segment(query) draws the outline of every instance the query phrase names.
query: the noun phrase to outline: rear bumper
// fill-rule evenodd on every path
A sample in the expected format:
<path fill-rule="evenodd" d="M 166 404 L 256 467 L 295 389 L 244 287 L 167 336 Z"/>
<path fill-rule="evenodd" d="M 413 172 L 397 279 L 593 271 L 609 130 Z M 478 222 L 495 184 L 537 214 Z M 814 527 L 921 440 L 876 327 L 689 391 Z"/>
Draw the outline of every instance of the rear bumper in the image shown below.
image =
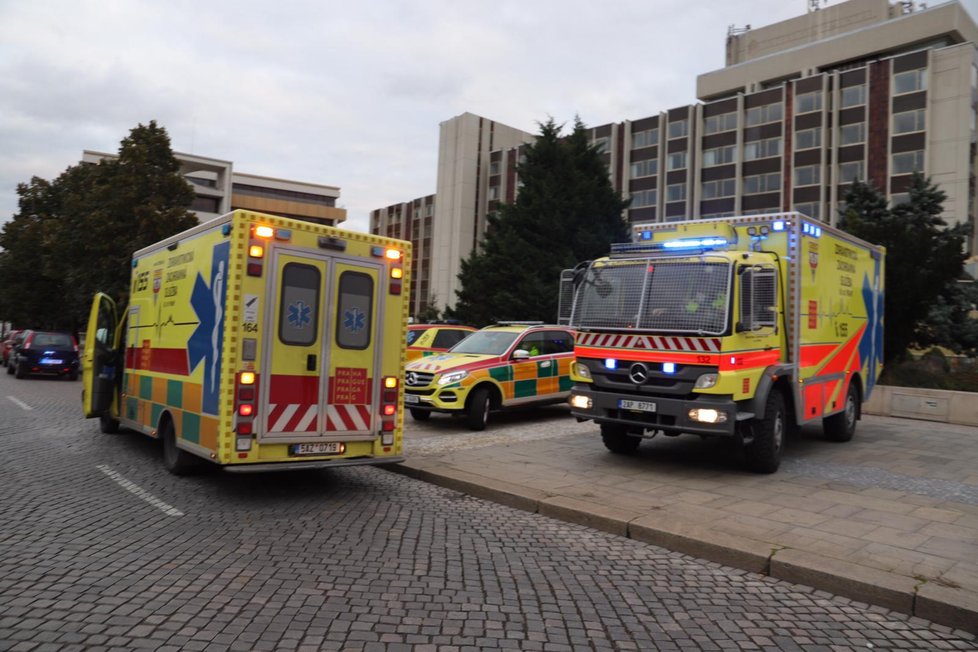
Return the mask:
<path fill-rule="evenodd" d="M 656 430 L 676 434 L 683 433 L 725 437 L 735 437 L 738 407 L 731 398 L 704 396 L 693 400 L 656 396 L 637 396 L 595 391 L 589 386 L 578 384 L 572 389 L 571 398 L 578 396 L 590 399 L 592 406 L 588 409 L 571 406 L 571 414 L 579 420 L 592 420 L 599 424 L 606 423 L 621 424 L 641 430 Z M 721 423 L 704 423 L 690 420 L 689 411 L 695 408 L 709 408 L 726 413 L 726 420 Z M 655 411 L 640 411 L 623 409 L 618 406 L 621 399 L 641 400 L 655 404 Z"/>
<path fill-rule="evenodd" d="M 379 458 L 358 458 L 327 460 L 320 460 L 242 464 L 226 465 L 222 466 L 223 470 L 234 473 L 267 472 L 352 466 L 369 465 L 385 465 L 403 462 L 406 458 L 402 456 L 394 456 Z"/>

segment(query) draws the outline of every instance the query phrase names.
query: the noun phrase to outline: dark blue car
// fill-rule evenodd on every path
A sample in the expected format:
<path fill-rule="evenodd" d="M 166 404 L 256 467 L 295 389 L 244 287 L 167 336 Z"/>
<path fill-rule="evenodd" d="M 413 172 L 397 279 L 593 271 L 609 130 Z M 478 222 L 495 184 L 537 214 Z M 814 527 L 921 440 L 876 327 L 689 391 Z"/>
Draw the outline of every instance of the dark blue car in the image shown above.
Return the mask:
<path fill-rule="evenodd" d="M 9 374 L 15 374 L 18 379 L 34 374 L 65 376 L 70 380 L 76 380 L 79 372 L 79 357 L 78 346 L 74 336 L 68 333 L 28 330 L 23 333 L 23 337 L 11 352 L 7 370 Z"/>

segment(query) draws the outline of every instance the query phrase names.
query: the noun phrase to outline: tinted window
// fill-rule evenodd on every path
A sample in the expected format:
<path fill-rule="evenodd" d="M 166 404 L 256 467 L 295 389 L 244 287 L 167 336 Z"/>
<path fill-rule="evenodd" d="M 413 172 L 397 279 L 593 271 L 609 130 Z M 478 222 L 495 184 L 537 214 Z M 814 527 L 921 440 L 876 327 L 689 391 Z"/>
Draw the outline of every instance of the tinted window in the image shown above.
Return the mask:
<path fill-rule="evenodd" d="M 452 329 L 447 329 L 438 331 L 434 338 L 432 348 L 450 348 L 466 337 L 470 332 Z"/>
<path fill-rule="evenodd" d="M 357 272 L 342 272 L 339 282 L 339 299 L 336 320 L 336 341 L 340 347 L 348 349 L 365 349 L 369 347 L 371 339 L 372 309 L 373 301 L 373 280 L 368 274 Z"/>
<path fill-rule="evenodd" d="M 279 336 L 282 342 L 289 345 L 308 346 L 317 340 L 318 328 L 320 273 L 315 266 L 297 263 L 288 263 L 283 267 L 279 325 Z"/>
<path fill-rule="evenodd" d="M 565 353 L 573 351 L 574 342 L 571 334 L 567 332 L 552 331 L 545 333 L 547 352 L 553 354 Z"/>
<path fill-rule="evenodd" d="M 35 333 L 31 343 L 33 347 L 68 348 L 73 348 L 73 343 L 70 335 L 59 333 Z"/>

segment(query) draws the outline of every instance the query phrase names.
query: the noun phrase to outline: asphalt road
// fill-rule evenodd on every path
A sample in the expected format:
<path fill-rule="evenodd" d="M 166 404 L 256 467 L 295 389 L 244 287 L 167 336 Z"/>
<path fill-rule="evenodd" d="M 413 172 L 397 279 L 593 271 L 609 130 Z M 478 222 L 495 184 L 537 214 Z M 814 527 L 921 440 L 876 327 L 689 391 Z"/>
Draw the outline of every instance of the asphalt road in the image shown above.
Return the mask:
<path fill-rule="evenodd" d="M 645 544 L 486 502 L 375 467 L 256 475 L 210 473 L 188 479 L 171 476 L 162 468 L 156 443 L 136 433 L 104 435 L 79 413 L 80 382 L 45 379 L 19 380 L 0 374 L 0 650 L 139 649 L 202 650 L 342 649 L 703 650 L 975 650 L 975 640 L 951 629 L 798 586 L 705 562 Z M 542 423 L 551 438 L 560 410 L 515 414 L 489 423 L 498 436 L 532 437 Z M 429 425 L 441 437 L 456 428 L 460 441 L 469 435 L 463 424 L 435 418 Z M 425 438 L 408 418 L 408 427 L 420 448 Z"/>

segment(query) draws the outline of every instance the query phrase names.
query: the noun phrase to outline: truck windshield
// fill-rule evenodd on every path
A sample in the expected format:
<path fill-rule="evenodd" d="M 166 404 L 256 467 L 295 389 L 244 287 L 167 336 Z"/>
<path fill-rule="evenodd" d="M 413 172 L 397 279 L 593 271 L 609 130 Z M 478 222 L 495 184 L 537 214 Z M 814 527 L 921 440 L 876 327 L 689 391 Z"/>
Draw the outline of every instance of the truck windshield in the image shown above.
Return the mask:
<path fill-rule="evenodd" d="M 450 349 L 450 353 L 459 353 L 489 355 L 503 355 L 517 337 L 519 333 L 503 331 L 478 331 L 470 335 Z"/>
<path fill-rule="evenodd" d="M 571 320 L 571 326 L 586 328 L 619 328 L 713 335 L 723 334 L 727 329 L 730 310 L 731 264 L 724 258 L 704 256 L 693 259 L 617 259 L 595 261 L 589 268 L 576 293 Z"/>

